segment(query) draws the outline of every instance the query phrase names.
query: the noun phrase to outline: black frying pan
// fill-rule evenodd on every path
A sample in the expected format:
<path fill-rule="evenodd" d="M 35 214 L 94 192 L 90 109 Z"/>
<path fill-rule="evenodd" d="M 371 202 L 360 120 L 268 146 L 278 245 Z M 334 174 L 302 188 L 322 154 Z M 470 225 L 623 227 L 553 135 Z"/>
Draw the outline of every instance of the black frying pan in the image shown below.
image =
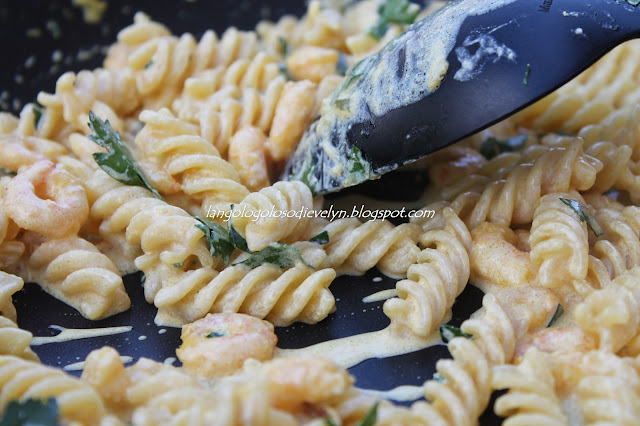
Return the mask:
<path fill-rule="evenodd" d="M 83 23 L 81 10 L 71 6 L 71 0 L 30 1 L 0 0 L 0 42 L 4 49 L 0 71 L 0 90 L 9 93 L 1 99 L 2 109 L 17 113 L 25 102 L 34 101 L 39 90 L 54 92 L 56 77 L 65 72 L 99 67 L 104 56 L 97 54 L 82 63 L 75 60 L 78 49 L 99 51 L 94 46 L 105 46 L 114 42 L 117 32 L 132 21 L 135 11 L 142 10 L 178 34 L 188 31 L 197 37 L 210 27 L 220 33 L 227 27 L 233 25 L 246 30 L 252 29 L 259 19 L 276 19 L 286 13 L 303 14 L 306 5 L 300 0 L 223 0 L 171 1 L 143 0 L 135 2 L 111 0 L 102 22 L 96 25 Z M 145 302 L 140 281 L 141 273 L 125 277 L 125 284 L 132 301 L 131 310 L 101 321 L 94 322 L 84 319 L 76 311 L 46 294 L 36 284 L 26 284 L 24 290 L 14 296 L 20 326 L 31 331 L 36 336 L 50 336 L 59 333 L 48 326 L 53 324 L 69 328 L 86 328 L 131 325 L 134 330 L 124 334 L 33 347 L 44 363 L 60 367 L 83 360 L 93 350 L 109 344 L 132 358 L 146 357 L 161 361 L 175 356 L 175 350 L 180 344 L 180 330 L 154 325 L 155 308 Z M 330 286 L 337 299 L 337 312 L 315 325 L 297 324 L 276 330 L 281 348 L 296 348 L 327 340 L 385 328 L 389 322 L 382 312 L 382 302 L 363 304 L 361 298 L 382 289 L 393 288 L 395 280 L 385 277 L 375 269 L 360 277 L 341 276 Z M 433 376 L 437 359 L 449 356 L 446 346 L 440 345 L 410 354 L 384 359 L 371 359 L 349 369 L 357 378 L 357 385 L 364 388 L 387 390 L 399 385 L 419 385 Z M 380 197 L 387 193 L 396 201 L 411 201 L 421 190 L 422 177 L 392 172 L 381 180 L 364 184 L 358 191 Z M 470 285 L 456 302 L 451 323 L 457 326 L 481 305 L 482 293 Z M 488 410 L 482 420 L 482 424 L 496 424 L 500 421 Z M 52 59 L 52 51 L 61 50 L 64 60 L 56 66 Z M 27 30 L 31 28 L 40 28 L 43 34 L 38 38 L 27 37 Z M 32 68 L 24 65 L 30 55 L 37 59 Z M 381 282 L 373 282 L 373 277 L 383 277 Z"/>

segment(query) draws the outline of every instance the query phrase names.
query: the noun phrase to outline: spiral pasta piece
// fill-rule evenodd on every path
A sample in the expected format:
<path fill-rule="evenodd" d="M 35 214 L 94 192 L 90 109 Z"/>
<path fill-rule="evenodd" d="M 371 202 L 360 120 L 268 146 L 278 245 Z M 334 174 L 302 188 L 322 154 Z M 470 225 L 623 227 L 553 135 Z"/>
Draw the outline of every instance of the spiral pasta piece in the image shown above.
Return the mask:
<path fill-rule="evenodd" d="M 317 271 L 302 263 L 285 270 L 273 264 L 263 264 L 253 269 L 241 264 L 227 267 L 219 273 L 209 268 L 202 268 L 186 272 L 169 266 L 164 268 L 163 283 L 153 300 L 158 310 L 156 322 L 168 325 L 182 325 L 203 317 L 209 312 L 243 313 L 266 320 L 278 326 L 284 326 L 299 321 L 313 324 L 323 319 L 335 309 L 335 299 L 328 288 L 337 273 L 332 269 L 319 266 Z M 294 244 L 301 252 L 304 259 L 312 265 L 321 265 L 325 254 L 316 244 L 302 242 Z"/>
<path fill-rule="evenodd" d="M 555 389 L 555 380 L 552 372 L 551 361 L 545 353 L 532 348 L 525 355 L 519 366 L 507 365 L 495 367 L 492 372 L 492 385 L 494 389 L 509 389 L 508 393 L 498 398 L 494 407 L 496 414 L 508 418 L 502 423 L 506 426 L 529 425 L 534 424 L 557 425 L 569 425 L 568 420 L 562 409 L 561 401 Z"/>
<path fill-rule="evenodd" d="M 249 192 L 240 182 L 238 174 L 230 164 L 221 158 L 216 148 L 211 145 L 198 135 L 196 127 L 175 117 L 166 109 L 159 112 L 143 111 L 140 115 L 140 119 L 146 124 L 143 130 L 137 135 L 135 142 L 145 156 L 152 159 L 156 162 L 172 176 L 177 179 L 183 192 L 198 201 L 202 203 L 202 210 L 207 214 L 211 209 L 215 212 L 229 212 L 232 204 L 240 202 Z"/>
<path fill-rule="evenodd" d="M 249 250 L 258 251 L 263 249 L 273 242 L 281 241 L 286 242 L 302 240 L 308 231 L 308 226 L 312 218 L 306 213 L 314 211 L 314 202 L 312 194 L 308 186 L 298 181 L 286 182 L 282 181 L 247 196 L 233 209 L 239 213 L 232 215 L 231 222 L 234 228 L 246 239 Z"/>
<path fill-rule="evenodd" d="M 602 351 L 593 351 L 585 355 L 581 363 L 583 374 L 576 386 L 574 391 L 585 425 L 613 424 L 618 425 L 630 425 L 636 423 L 640 412 L 640 379 L 637 371 L 629 359 L 621 358 L 613 354 Z"/>
<path fill-rule="evenodd" d="M 426 248 L 417 255 L 416 264 L 410 266 L 407 272 L 408 279 L 396 283 L 398 298 L 389 299 L 383 304 L 384 312 L 391 320 L 391 327 L 405 327 L 418 336 L 428 337 L 442 321 L 457 297 L 465 287 L 469 278 L 469 260 L 468 253 L 471 247 L 471 237 L 466 227 L 449 207 L 443 213 L 448 223 L 444 230 L 430 230 L 420 237 L 420 244 Z"/>
<path fill-rule="evenodd" d="M 539 284 L 554 291 L 566 307 L 574 305 L 574 282 L 585 280 L 587 276 L 589 263 L 589 247 L 587 226 L 573 209 L 563 203 L 560 199 L 583 201 L 578 193 L 554 193 L 546 195 L 540 200 L 540 204 L 535 211 L 529 241 L 531 246 L 530 257 Z"/>
<path fill-rule="evenodd" d="M 28 262 L 29 279 L 35 281 L 47 292 L 78 310 L 86 318 L 95 320 L 107 317 L 123 311 L 130 307 L 130 300 L 126 292 L 121 278 L 115 265 L 91 243 L 78 237 L 68 237 L 64 239 L 46 241 L 38 246 L 31 255 Z"/>
<path fill-rule="evenodd" d="M 627 273 L 619 276 L 603 289 L 595 291 L 585 298 L 584 302 L 576 306 L 574 314 L 575 321 L 585 333 L 592 336 L 597 342 L 599 349 L 613 352 L 617 352 L 629 343 L 640 331 L 640 268 L 635 268 Z"/>
<path fill-rule="evenodd" d="M 88 384 L 57 369 L 12 356 L 0 355 L 0 411 L 4 411 L 11 401 L 24 401 L 30 399 L 40 399 L 55 398 L 60 414 L 60 419 L 71 423 L 75 422 L 86 425 L 99 425 L 101 421 L 106 415 L 106 410 L 99 396 Z"/>
<path fill-rule="evenodd" d="M 597 159 L 583 153 L 581 140 L 575 138 L 567 148 L 562 147 L 546 149 L 532 162 L 518 165 L 511 170 L 504 180 L 495 181 L 486 186 L 480 196 L 464 193 L 459 195 L 447 205 L 455 206 L 454 210 L 471 229 L 486 221 L 500 225 L 523 224 L 530 223 L 543 195 L 556 192 L 567 192 L 571 190 L 586 191 L 593 186 L 597 173 L 602 167 L 602 163 Z M 432 224 L 428 221 L 418 219 L 414 221 L 421 224 L 426 231 Z M 432 205 L 425 209 L 433 209 Z"/>
<path fill-rule="evenodd" d="M 640 94 L 633 79 L 618 78 L 619 75 L 630 75 L 635 76 L 640 65 L 637 54 L 640 44 L 635 39 L 624 43 L 615 48 L 585 71 L 562 87 L 523 111 L 515 115 L 514 119 L 520 124 L 542 132 L 561 131 L 573 134 L 586 125 L 598 123 L 615 109 L 623 109 L 637 104 Z"/>
<path fill-rule="evenodd" d="M 229 65 L 224 65 L 205 70 L 194 76 L 186 79 L 183 90 L 180 96 L 173 101 L 172 108 L 177 114 L 179 118 L 192 121 L 198 117 L 198 111 L 203 108 L 209 106 L 212 101 L 219 97 L 222 89 L 228 92 L 231 87 L 242 90 L 250 87 L 262 91 L 267 89 L 270 82 L 281 75 L 276 56 L 260 52 L 252 58 L 239 58 Z"/>
<path fill-rule="evenodd" d="M 12 299 L 12 295 L 22 289 L 24 283 L 22 279 L 16 276 L 0 271 L 0 355 L 13 355 L 28 360 L 39 361 L 37 355 L 30 349 L 30 345 L 33 335 L 29 332 L 18 327 L 16 323 L 17 321 L 16 311 Z"/>
<path fill-rule="evenodd" d="M 330 222 L 323 219 L 317 219 L 310 223 L 310 231 L 304 239 L 308 239 L 324 231 L 329 234 L 329 242 L 323 246 L 327 256 L 320 265 L 321 268 L 334 268 L 338 275 L 361 275 L 375 266 L 384 274 L 391 277 L 404 278 L 409 267 L 415 263 L 420 250 L 418 246 L 418 241 L 422 233 L 418 226 L 411 224 L 402 224 L 396 227 L 387 220 L 373 220 L 363 223 L 355 218 L 337 219 Z"/>
<path fill-rule="evenodd" d="M 491 392 L 491 368 L 510 362 L 514 354 L 516 342 L 532 325 L 532 320 L 536 315 L 534 311 L 539 307 L 523 305 L 510 307 L 508 312 L 498 301 L 495 296 L 488 294 L 483 297 L 484 316 L 466 320 L 461 327 L 464 332 L 472 335 L 473 338 L 457 337 L 449 341 L 448 346 L 453 358 L 452 360 L 442 359 L 437 362 L 436 369 L 444 381 L 429 380 L 424 385 L 424 395 L 431 403 L 431 407 L 415 404 L 416 409 L 428 410 L 430 416 L 440 424 L 468 425 L 475 424 L 477 418 L 487 406 Z"/>

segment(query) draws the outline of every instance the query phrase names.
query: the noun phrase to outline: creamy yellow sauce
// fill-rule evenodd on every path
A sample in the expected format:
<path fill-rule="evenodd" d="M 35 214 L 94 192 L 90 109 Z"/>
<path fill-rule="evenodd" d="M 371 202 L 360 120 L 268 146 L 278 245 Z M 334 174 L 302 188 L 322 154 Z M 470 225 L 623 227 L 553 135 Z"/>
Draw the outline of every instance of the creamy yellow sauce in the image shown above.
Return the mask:
<path fill-rule="evenodd" d="M 423 386 L 403 385 L 386 391 L 358 388 L 364 393 L 370 395 L 395 401 L 407 402 L 408 401 L 414 401 L 423 397 L 424 395 Z"/>
<path fill-rule="evenodd" d="M 364 303 L 371 303 L 386 300 L 397 296 L 397 291 L 394 287 L 394 289 L 383 290 L 372 294 L 363 298 L 362 301 Z"/>
<path fill-rule="evenodd" d="M 112 335 L 129 332 L 134 328 L 130 326 L 111 327 L 88 329 L 70 329 L 55 325 L 48 326 L 50 328 L 62 331 L 57 336 L 40 336 L 34 337 L 31 343 L 31 346 L 37 346 L 52 343 L 57 343 L 90 338 Z"/>
<path fill-rule="evenodd" d="M 63 370 L 68 371 L 80 371 L 84 369 L 84 364 L 85 366 L 86 361 L 82 361 L 70 364 L 69 364 L 63 367 Z M 133 357 L 129 356 L 120 356 L 121 361 L 125 364 L 133 362 Z"/>
<path fill-rule="evenodd" d="M 425 339 L 410 335 L 400 336 L 388 327 L 382 330 L 327 341 L 299 349 L 276 349 L 275 357 L 288 356 L 323 356 L 331 359 L 343 368 L 350 368 L 368 359 L 377 358 L 383 358 L 410 353 L 441 343 L 439 332 L 435 331 L 432 335 Z"/>

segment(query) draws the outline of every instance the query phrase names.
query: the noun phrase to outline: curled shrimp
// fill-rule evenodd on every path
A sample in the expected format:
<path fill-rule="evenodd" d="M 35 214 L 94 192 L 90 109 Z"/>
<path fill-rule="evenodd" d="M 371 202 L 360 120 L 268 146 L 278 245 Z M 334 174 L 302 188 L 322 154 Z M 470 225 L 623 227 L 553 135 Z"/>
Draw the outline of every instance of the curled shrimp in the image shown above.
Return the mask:
<path fill-rule="evenodd" d="M 37 232 L 47 237 L 60 238 L 77 233 L 88 217 L 89 207 L 84 187 L 71 174 L 47 160 L 41 160 L 24 169 L 7 184 L 4 199 L 3 208 L 6 214 L 21 228 Z"/>
<path fill-rule="evenodd" d="M 181 338 L 183 342 L 176 352 L 184 367 L 199 377 L 213 378 L 228 375 L 241 368 L 245 360 L 251 358 L 261 361 L 272 359 L 277 340 L 272 323 L 243 314 L 228 313 L 208 314 L 202 319 L 186 325 L 182 329 Z"/>
<path fill-rule="evenodd" d="M 320 357 L 283 357 L 270 361 L 263 366 L 262 372 L 266 376 L 270 392 L 272 405 L 279 409 L 291 412 L 300 410 L 321 409 L 325 406 L 333 404 L 340 400 L 351 387 L 354 381 L 353 377 L 346 371 L 328 359 Z"/>

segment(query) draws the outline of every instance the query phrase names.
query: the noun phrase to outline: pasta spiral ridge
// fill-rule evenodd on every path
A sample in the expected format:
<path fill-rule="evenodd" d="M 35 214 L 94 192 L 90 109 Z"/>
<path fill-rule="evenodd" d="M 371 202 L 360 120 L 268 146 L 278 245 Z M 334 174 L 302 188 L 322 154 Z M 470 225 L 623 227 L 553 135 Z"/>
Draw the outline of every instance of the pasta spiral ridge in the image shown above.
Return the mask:
<path fill-rule="evenodd" d="M 444 381 L 429 380 L 423 385 L 425 397 L 432 403 L 431 411 L 440 424 L 465 425 L 475 424 L 477 418 L 487 406 L 491 393 L 491 368 L 508 363 L 514 355 L 516 340 L 519 334 L 508 314 L 501 306 L 493 295 L 488 294 L 483 297 L 484 316 L 476 319 L 467 319 L 460 328 L 466 333 L 471 334 L 473 338 L 458 337 L 449 341 L 448 345 L 453 359 L 442 359 L 437 362 L 436 369 Z M 422 406 L 418 403 L 413 406 L 418 409 Z"/>
<path fill-rule="evenodd" d="M 388 299 L 383 306 L 384 312 L 391 320 L 391 327 L 407 327 L 415 334 L 422 337 L 428 337 L 442 321 L 457 297 L 465 287 L 469 278 L 470 269 L 468 253 L 471 247 L 471 237 L 465 225 L 449 207 L 443 213 L 448 223 L 444 230 L 430 230 L 420 237 L 420 244 L 426 248 L 418 254 L 416 264 L 410 266 L 407 272 L 408 279 L 396 283 L 398 298 Z"/>
<path fill-rule="evenodd" d="M 556 192 L 567 192 L 571 190 L 586 191 L 593 186 L 597 172 L 602 169 L 602 162 L 582 152 L 582 140 L 576 138 L 566 147 L 550 148 L 541 153 L 533 162 L 521 164 L 513 168 L 505 178 L 488 184 L 479 196 L 466 193 L 460 194 L 451 202 L 439 203 L 435 206 L 447 205 L 456 206 L 455 211 L 471 229 L 486 221 L 500 225 L 521 224 L 530 223 L 543 195 Z M 414 222 L 422 225 L 425 230 L 431 229 L 431 221 L 422 219 Z M 424 209 L 434 209 L 431 205 Z"/>
<path fill-rule="evenodd" d="M 508 393 L 498 398 L 494 407 L 496 414 L 508 418 L 502 423 L 506 426 L 520 426 L 536 424 L 553 425 L 569 425 L 568 420 L 562 409 L 561 401 L 556 392 L 552 366 L 551 361 L 546 353 L 540 351 L 535 348 L 530 348 L 519 365 L 507 365 L 495 367 L 492 372 L 492 388 L 497 389 L 509 389 Z"/>
<path fill-rule="evenodd" d="M 219 273 L 210 268 L 203 268 L 184 272 L 165 265 L 162 287 L 154 297 L 154 303 L 158 309 L 157 323 L 182 325 L 203 317 L 208 313 L 224 312 L 229 313 L 239 312 L 266 320 L 278 326 L 285 326 L 297 321 L 309 323 L 316 323 L 335 310 L 335 299 L 328 288 L 336 274 L 333 269 L 321 267 L 315 270 L 301 263 L 286 270 L 272 264 L 264 264 L 253 269 L 240 264 L 227 267 Z M 315 243 L 300 242 L 293 245 L 301 251 L 304 259 L 312 265 L 321 265 L 325 254 Z"/>
<path fill-rule="evenodd" d="M 91 243 L 78 237 L 73 236 L 62 239 L 49 240 L 39 245 L 29 257 L 28 266 L 28 279 L 38 283 L 45 291 L 75 308 L 86 318 L 94 320 L 104 318 L 126 310 L 130 307 L 130 300 L 126 292 L 118 270 L 108 257 L 103 254 Z"/>
<path fill-rule="evenodd" d="M 38 399 L 55 398 L 59 409 L 61 420 L 87 425 L 98 425 L 105 415 L 105 408 L 99 396 L 88 384 L 57 369 L 11 356 L 1 355 L 0 363 L 0 410 L 4 411 L 11 400 L 24 401 L 28 399 Z"/>
<path fill-rule="evenodd" d="M 216 148 L 198 135 L 197 128 L 193 125 L 174 117 L 168 110 L 164 109 L 159 112 L 143 111 L 140 115 L 140 119 L 146 124 L 144 128 L 136 137 L 135 142 L 146 157 L 154 160 L 173 177 L 177 179 L 183 192 L 189 196 L 202 203 L 202 210 L 207 213 L 211 210 L 225 212 L 231 211 L 231 204 L 238 204 L 249 192 L 240 182 L 239 175 L 229 163 L 222 159 Z"/>
<path fill-rule="evenodd" d="M 273 242 L 281 241 L 286 243 L 298 241 L 304 238 L 308 230 L 309 222 L 313 219 L 305 213 L 313 212 L 314 208 L 313 196 L 309 187 L 299 181 L 280 181 L 271 186 L 264 188 L 245 197 L 234 209 L 241 214 L 231 216 L 231 225 L 246 239 L 249 250 L 258 251 L 263 249 Z"/>

